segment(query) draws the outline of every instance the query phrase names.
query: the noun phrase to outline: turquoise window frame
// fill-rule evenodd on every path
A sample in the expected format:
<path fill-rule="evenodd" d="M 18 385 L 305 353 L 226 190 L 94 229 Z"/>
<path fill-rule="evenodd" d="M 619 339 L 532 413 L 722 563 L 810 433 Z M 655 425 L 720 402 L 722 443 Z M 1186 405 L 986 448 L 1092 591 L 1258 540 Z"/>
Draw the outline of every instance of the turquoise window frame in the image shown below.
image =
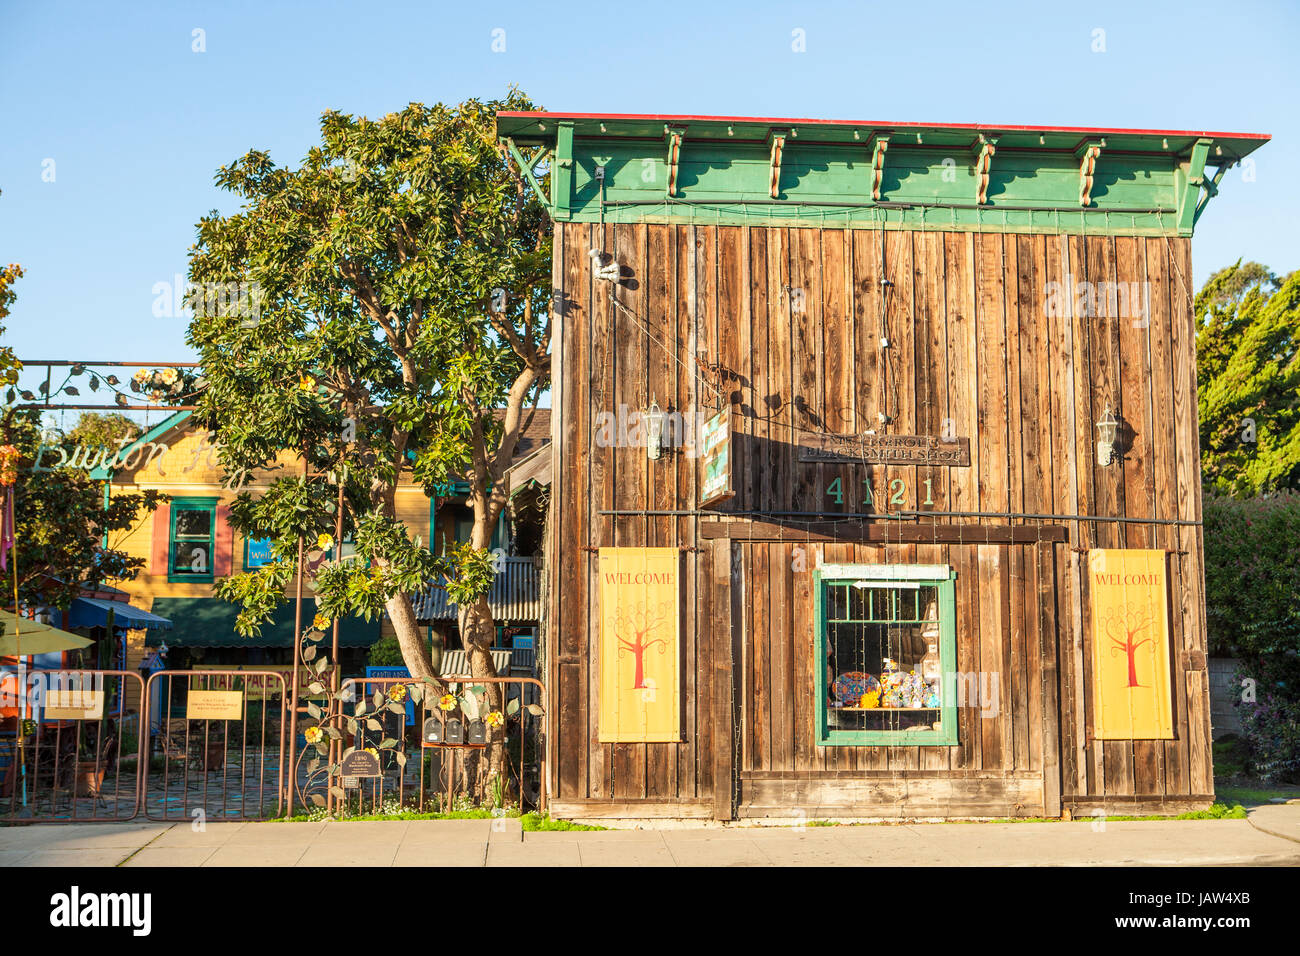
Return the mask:
<path fill-rule="evenodd" d="M 914 565 L 826 564 L 814 570 L 815 674 L 817 746 L 958 746 L 956 695 L 955 596 L 956 571 L 946 565 Z M 826 586 L 852 584 L 859 580 L 884 585 L 895 583 L 908 587 L 934 586 L 937 590 L 940 628 L 940 657 L 942 680 L 941 730 L 847 730 L 830 728 L 827 715 L 827 645 Z"/>
<path fill-rule="evenodd" d="M 167 567 L 167 583 L 213 583 L 215 579 L 215 550 L 217 535 L 216 512 L 218 500 L 215 496 L 203 498 L 175 498 L 170 502 L 169 515 L 169 529 Z M 174 568 L 176 539 L 176 521 L 178 512 L 184 510 L 205 510 L 209 512 L 210 522 L 208 569 L 207 574 L 177 573 Z"/>

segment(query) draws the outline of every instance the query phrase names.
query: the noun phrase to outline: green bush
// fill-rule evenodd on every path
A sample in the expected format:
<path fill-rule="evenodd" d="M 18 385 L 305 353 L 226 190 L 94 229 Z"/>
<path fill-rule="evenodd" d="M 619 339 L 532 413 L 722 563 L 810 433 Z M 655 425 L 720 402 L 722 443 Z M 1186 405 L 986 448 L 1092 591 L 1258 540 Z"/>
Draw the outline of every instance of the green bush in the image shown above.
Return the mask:
<path fill-rule="evenodd" d="M 1216 656 L 1231 655 L 1252 661 L 1266 655 L 1300 651 L 1300 560 L 1300 494 L 1284 493 L 1265 498 L 1239 499 L 1207 496 L 1204 505 L 1205 570 L 1210 652 Z"/>
<path fill-rule="evenodd" d="M 1234 705 L 1240 710 L 1251 771 L 1269 782 L 1290 781 L 1300 776 L 1300 495 L 1290 492 L 1262 498 L 1242 499 L 1212 497 L 1205 500 L 1206 598 L 1210 654 L 1240 658 L 1241 666 L 1235 682 L 1241 684 L 1243 677 L 1253 681 L 1253 701 L 1249 696 Z"/>
<path fill-rule="evenodd" d="M 393 634 L 382 638 L 374 643 L 369 649 L 367 655 L 367 665 L 378 667 L 405 667 L 405 662 L 396 638 Z M 426 639 L 425 644 L 425 658 L 429 657 L 431 653 L 431 646 Z"/>

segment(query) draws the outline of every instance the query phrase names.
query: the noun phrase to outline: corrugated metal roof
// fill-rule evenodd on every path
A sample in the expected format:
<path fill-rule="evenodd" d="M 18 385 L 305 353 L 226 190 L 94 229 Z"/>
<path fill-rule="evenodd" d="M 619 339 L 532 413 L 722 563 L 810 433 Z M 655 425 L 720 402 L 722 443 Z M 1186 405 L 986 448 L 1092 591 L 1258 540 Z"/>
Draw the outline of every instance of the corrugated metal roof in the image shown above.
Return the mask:
<path fill-rule="evenodd" d="M 539 576 L 535 558 L 504 558 L 505 568 L 498 573 L 488 594 L 488 602 L 496 624 L 534 622 L 540 620 Z M 457 621 L 457 607 L 449 598 L 445 589 L 439 586 L 433 586 L 412 598 L 417 621 L 421 624 Z"/>
<path fill-rule="evenodd" d="M 447 677 L 468 677 L 472 679 L 466 651 L 462 649 L 444 651 L 439 670 L 439 675 Z M 511 658 L 511 650 L 494 649 L 489 652 L 498 675 L 506 675 L 509 669 Z"/>

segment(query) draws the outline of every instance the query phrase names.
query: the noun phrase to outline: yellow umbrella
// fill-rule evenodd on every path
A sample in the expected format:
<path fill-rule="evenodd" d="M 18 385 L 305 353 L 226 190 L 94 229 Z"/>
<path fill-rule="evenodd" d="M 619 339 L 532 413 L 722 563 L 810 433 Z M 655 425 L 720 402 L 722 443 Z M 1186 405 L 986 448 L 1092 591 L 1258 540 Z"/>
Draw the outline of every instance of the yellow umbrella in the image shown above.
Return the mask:
<path fill-rule="evenodd" d="M 22 656 L 86 648 L 94 642 L 90 639 L 26 618 L 17 618 L 13 612 L 0 610 L 0 619 L 4 632 L 0 637 L 0 656 L 8 657 L 17 655 L 21 651 Z"/>

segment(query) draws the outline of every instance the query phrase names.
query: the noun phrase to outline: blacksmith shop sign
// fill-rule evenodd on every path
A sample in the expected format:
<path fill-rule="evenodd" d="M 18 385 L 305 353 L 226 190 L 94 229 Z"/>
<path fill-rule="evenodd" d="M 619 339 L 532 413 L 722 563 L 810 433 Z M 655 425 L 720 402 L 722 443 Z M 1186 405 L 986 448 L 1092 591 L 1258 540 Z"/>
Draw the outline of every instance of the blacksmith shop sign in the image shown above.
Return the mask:
<path fill-rule="evenodd" d="M 968 467 L 970 463 L 970 445 L 967 437 L 946 439 L 933 436 L 893 435 L 872 435 L 805 434 L 799 438 L 797 460 L 801 462 L 820 463 L 853 463 Z"/>

